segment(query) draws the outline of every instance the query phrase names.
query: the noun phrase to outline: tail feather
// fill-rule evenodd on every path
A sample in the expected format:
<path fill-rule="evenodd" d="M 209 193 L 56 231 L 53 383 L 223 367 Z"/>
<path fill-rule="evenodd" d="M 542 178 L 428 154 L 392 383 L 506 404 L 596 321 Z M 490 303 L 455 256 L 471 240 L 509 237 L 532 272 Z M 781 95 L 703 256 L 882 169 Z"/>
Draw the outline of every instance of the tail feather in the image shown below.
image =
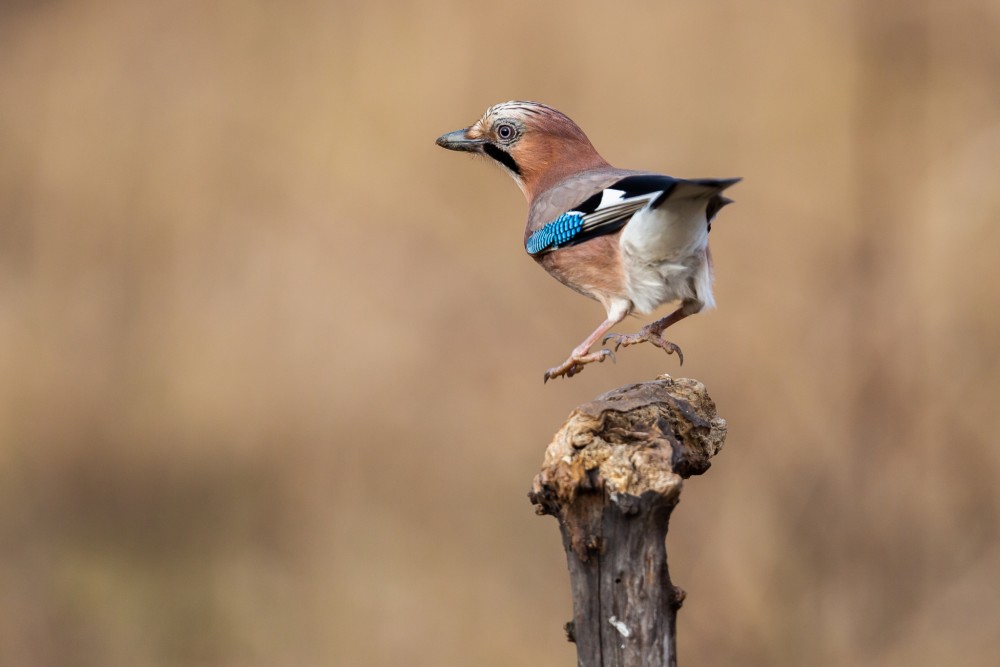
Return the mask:
<path fill-rule="evenodd" d="M 729 179 L 679 179 L 676 186 L 670 194 L 668 198 L 695 198 L 708 197 L 713 195 L 717 195 L 742 180 L 742 178 L 731 178 Z"/>
<path fill-rule="evenodd" d="M 671 198 L 708 198 L 705 211 L 710 231 L 712 221 L 723 207 L 733 203 L 733 200 L 720 194 L 728 188 L 740 182 L 743 178 L 731 178 L 727 179 L 694 179 L 682 180 L 671 194 Z"/>
<path fill-rule="evenodd" d="M 706 208 L 706 216 L 709 223 L 710 223 L 722 208 L 735 202 L 733 200 L 725 196 L 717 195 L 710 199 Z"/>

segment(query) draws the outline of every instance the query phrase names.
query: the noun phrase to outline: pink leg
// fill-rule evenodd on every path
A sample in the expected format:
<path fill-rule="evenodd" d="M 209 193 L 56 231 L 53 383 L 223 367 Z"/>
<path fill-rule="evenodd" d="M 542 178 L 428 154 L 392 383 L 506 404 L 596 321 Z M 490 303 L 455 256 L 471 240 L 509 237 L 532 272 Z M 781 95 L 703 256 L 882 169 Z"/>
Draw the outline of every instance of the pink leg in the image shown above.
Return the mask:
<path fill-rule="evenodd" d="M 614 358 L 613 352 L 605 348 L 593 353 L 589 352 L 591 347 L 614 326 L 624 319 L 625 313 L 616 318 L 610 317 L 597 327 L 592 334 L 573 350 L 569 358 L 560 365 L 550 369 L 544 374 L 544 381 L 560 376 L 571 377 L 581 371 L 587 363 L 602 362 L 609 357 Z"/>
<path fill-rule="evenodd" d="M 662 318 L 644 327 L 636 334 L 611 334 L 605 337 L 601 344 L 614 339 L 616 352 L 621 346 L 628 346 L 644 342 L 649 342 L 664 350 L 669 354 L 674 352 L 678 355 L 680 364 L 683 365 L 683 354 L 680 348 L 674 343 L 663 338 L 661 334 L 669 327 L 681 320 L 701 310 L 702 304 L 695 301 L 684 302 L 677 310 Z"/>

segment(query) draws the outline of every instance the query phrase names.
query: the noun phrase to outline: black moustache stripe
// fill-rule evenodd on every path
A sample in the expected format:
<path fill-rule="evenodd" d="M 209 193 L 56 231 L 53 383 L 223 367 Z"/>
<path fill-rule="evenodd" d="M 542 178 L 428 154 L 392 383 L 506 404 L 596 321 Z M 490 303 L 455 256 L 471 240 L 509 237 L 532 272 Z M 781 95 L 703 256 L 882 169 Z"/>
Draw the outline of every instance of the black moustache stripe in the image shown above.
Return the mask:
<path fill-rule="evenodd" d="M 512 156 L 507 152 L 489 143 L 484 144 L 484 145 L 484 152 L 493 159 L 502 164 L 515 174 L 520 175 L 522 171 Z"/>

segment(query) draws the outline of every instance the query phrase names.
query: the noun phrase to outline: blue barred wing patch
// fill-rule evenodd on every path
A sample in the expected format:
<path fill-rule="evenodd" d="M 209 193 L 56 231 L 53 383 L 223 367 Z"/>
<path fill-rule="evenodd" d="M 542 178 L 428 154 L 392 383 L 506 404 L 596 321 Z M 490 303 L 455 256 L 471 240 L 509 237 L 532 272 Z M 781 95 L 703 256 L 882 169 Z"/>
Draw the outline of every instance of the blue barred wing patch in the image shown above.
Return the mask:
<path fill-rule="evenodd" d="M 535 255 L 547 250 L 554 249 L 572 240 L 581 230 L 583 226 L 584 214 L 576 211 L 569 211 L 561 215 L 556 219 L 548 223 L 533 233 L 526 242 L 526 250 L 531 255 Z"/>

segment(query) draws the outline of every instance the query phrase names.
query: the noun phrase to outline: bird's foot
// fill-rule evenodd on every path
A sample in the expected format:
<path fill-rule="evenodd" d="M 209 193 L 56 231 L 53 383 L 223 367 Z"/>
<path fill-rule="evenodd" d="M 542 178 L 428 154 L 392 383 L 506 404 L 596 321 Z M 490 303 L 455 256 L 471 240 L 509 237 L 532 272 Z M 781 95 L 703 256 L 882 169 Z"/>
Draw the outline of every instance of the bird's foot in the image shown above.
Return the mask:
<path fill-rule="evenodd" d="M 639 332 L 632 334 L 609 334 L 603 339 L 602 344 L 606 344 L 609 340 L 614 341 L 614 348 L 616 352 L 622 346 L 626 347 L 643 342 L 648 342 L 664 350 L 669 354 L 677 353 L 680 365 L 683 365 L 683 354 L 680 347 L 674 343 L 663 338 L 661 334 L 644 327 Z"/>
<path fill-rule="evenodd" d="M 582 371 L 586 364 L 597 362 L 602 362 L 609 357 L 614 362 L 616 357 L 610 349 L 602 349 L 595 352 L 583 354 L 578 354 L 575 352 L 563 363 L 546 371 L 544 375 L 544 382 L 557 377 L 564 376 L 568 378 L 573 376 Z"/>

